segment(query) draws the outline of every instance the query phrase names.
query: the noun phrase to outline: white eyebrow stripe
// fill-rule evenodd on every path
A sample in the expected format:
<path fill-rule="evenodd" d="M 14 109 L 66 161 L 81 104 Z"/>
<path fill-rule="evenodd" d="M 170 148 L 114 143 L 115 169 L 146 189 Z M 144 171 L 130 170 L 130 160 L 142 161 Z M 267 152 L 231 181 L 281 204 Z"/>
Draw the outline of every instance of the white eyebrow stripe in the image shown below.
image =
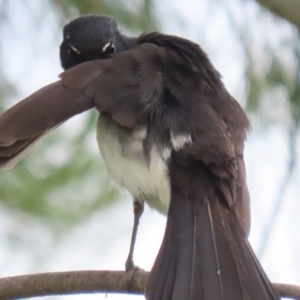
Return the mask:
<path fill-rule="evenodd" d="M 81 54 L 81 52 L 76 48 L 69 43 L 70 48 L 75 52 L 78 54 Z"/>
<path fill-rule="evenodd" d="M 103 46 L 102 51 L 102 52 L 106 52 L 107 48 L 108 48 L 112 45 L 112 41 L 109 42 Z"/>

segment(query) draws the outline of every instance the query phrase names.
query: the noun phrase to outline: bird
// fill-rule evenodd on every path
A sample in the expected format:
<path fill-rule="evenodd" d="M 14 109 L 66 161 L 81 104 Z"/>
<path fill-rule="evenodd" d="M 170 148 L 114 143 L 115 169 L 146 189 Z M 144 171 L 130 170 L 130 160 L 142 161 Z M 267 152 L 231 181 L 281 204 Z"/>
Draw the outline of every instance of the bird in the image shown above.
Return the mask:
<path fill-rule="evenodd" d="M 111 17 L 89 14 L 75 19 L 65 26 L 60 51 L 61 64 L 65 70 L 58 81 L 44 87 L 18 103 L 0 116 L 0 168 L 12 167 L 41 137 L 73 116 L 94 108 L 100 113 L 97 124 L 97 138 L 100 151 L 109 174 L 116 183 L 128 190 L 136 201 L 140 203 L 144 201 L 152 208 L 168 216 L 163 241 L 151 271 L 145 294 L 147 300 L 274 300 L 279 298 L 253 251 L 247 239 L 250 228 L 250 199 L 246 181 L 246 172 L 244 158 L 244 143 L 251 125 L 242 108 L 226 89 L 219 73 L 212 64 L 208 56 L 198 44 L 183 38 L 156 32 L 144 33 L 135 38 L 126 37 L 118 29 L 116 21 Z"/>

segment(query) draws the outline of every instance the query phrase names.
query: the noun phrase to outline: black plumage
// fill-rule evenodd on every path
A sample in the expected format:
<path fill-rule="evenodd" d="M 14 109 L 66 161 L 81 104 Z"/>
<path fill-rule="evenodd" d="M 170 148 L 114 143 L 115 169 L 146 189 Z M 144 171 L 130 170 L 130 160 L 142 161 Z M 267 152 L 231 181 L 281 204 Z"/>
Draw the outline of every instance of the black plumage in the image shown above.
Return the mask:
<path fill-rule="evenodd" d="M 243 155 L 244 143 L 249 125 L 248 119 L 240 106 L 227 91 L 207 56 L 198 45 L 182 38 L 156 33 L 144 34 L 135 40 L 120 35 L 114 22 L 99 16 L 88 16 L 77 20 L 63 33 L 69 42 L 64 41 L 61 48 L 62 65 L 66 68 L 73 67 L 62 73 L 59 81 L 43 88 L 11 108 L 0 117 L 0 167 L 13 165 L 26 149 L 44 134 L 74 115 L 95 107 L 100 113 L 98 124 L 98 139 L 100 149 L 110 175 L 122 186 L 128 189 L 134 197 L 144 200 L 151 206 L 168 215 L 167 225 L 163 242 L 149 279 L 146 294 L 147 300 L 272 300 L 279 299 L 251 249 L 246 237 L 250 228 L 249 197 Z M 100 32 L 111 32 L 104 39 Z M 103 28 L 96 33 L 93 28 Z M 129 170 L 119 170 L 125 165 Z M 108 51 L 113 45 L 116 49 Z"/>

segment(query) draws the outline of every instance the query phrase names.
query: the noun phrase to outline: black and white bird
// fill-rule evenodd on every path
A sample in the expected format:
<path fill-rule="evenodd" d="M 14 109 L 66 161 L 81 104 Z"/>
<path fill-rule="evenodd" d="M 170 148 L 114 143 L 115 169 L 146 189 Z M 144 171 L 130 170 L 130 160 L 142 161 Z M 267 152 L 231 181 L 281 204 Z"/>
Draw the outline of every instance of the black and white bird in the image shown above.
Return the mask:
<path fill-rule="evenodd" d="M 88 14 L 65 25 L 60 55 L 62 66 L 66 71 L 61 74 L 59 80 L 39 90 L 14 106 L 0 116 L 0 168 L 12 167 L 43 135 L 73 116 L 93 108 L 98 109 L 97 137 L 100 150 L 109 174 L 115 182 L 129 191 L 138 204 L 145 201 L 149 206 L 168 216 L 163 242 L 152 270 L 145 294 L 148 300 L 272 300 L 279 299 L 246 239 L 250 228 L 250 210 L 243 151 L 249 121 L 237 101 L 229 94 L 208 57 L 198 45 L 185 39 L 155 32 L 141 35 L 137 38 L 128 38 L 119 32 L 115 21 L 109 17 Z M 143 211 L 139 207 L 137 216 Z"/>

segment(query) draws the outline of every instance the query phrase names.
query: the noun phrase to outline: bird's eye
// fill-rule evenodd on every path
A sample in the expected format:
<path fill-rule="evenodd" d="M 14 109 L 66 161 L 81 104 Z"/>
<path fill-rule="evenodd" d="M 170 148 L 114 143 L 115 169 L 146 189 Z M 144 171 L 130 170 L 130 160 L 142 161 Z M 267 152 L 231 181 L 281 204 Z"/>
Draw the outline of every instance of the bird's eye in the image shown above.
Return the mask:
<path fill-rule="evenodd" d="M 116 49 L 114 45 L 111 45 L 106 51 L 108 55 L 112 56 L 116 53 Z"/>
<path fill-rule="evenodd" d="M 110 57 L 114 55 L 116 52 L 116 48 L 113 43 L 112 40 L 111 41 L 104 45 L 102 49 L 102 52 L 106 54 Z"/>

